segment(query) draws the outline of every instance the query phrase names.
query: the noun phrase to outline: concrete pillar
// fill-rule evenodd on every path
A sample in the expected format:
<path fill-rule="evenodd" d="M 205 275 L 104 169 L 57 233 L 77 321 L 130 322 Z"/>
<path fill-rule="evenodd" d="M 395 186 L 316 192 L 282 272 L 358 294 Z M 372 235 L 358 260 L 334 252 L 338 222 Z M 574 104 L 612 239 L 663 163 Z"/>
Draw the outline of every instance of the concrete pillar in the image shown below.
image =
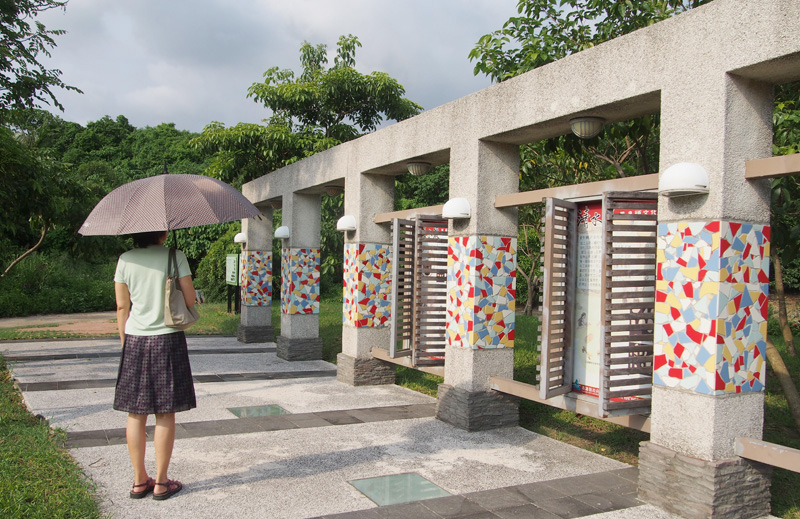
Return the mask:
<path fill-rule="evenodd" d="M 284 198 L 282 210 L 282 224 L 290 229 L 290 237 L 282 240 L 281 253 L 281 334 L 277 339 L 277 357 L 287 360 L 316 360 L 322 358 L 322 341 L 319 335 L 320 269 L 320 225 L 321 203 L 320 195 L 294 193 L 290 196 Z"/>
<path fill-rule="evenodd" d="M 395 379 L 394 365 L 372 358 L 371 349 L 377 347 L 388 349 L 390 340 L 391 296 L 391 232 L 388 225 L 378 225 L 373 222 L 375 214 L 392 211 L 394 196 L 394 177 L 355 173 L 348 177 L 345 192 L 345 213 L 356 217 L 357 229 L 345 234 L 344 259 L 342 351 L 337 358 L 337 380 L 352 385 L 368 385 L 393 384 Z"/>
<path fill-rule="evenodd" d="M 271 207 L 261 207 L 262 217 L 242 220 L 242 230 L 247 238 L 241 257 L 241 277 L 240 281 L 241 317 L 236 336 L 240 342 L 249 343 L 270 342 L 274 340 L 274 329 L 271 322 L 272 277 L 272 243 L 273 231 Z"/>
<path fill-rule="evenodd" d="M 769 247 L 769 181 L 748 182 L 744 178 L 746 160 L 771 156 L 772 126 L 772 91 L 769 85 L 721 73 L 705 76 L 699 74 L 662 92 L 661 141 L 661 171 L 678 162 L 697 162 L 705 168 L 710 176 L 710 194 L 672 199 L 661 197 L 659 206 L 657 295 L 651 441 L 643 443 L 640 450 L 639 496 L 643 500 L 684 517 L 750 518 L 770 513 L 770 468 L 738 457 L 734 453 L 735 437 L 761 438 L 763 421 Z"/>
<path fill-rule="evenodd" d="M 448 265 L 447 341 L 445 357 L 445 378 L 438 391 L 437 418 L 466 430 L 480 430 L 518 424 L 518 402 L 516 398 L 491 391 L 489 381 L 490 376 L 513 377 L 515 304 L 517 215 L 516 209 L 499 210 L 494 207 L 494 196 L 518 191 L 519 152 L 517 146 L 474 141 L 461 143 L 451 150 L 450 198 L 466 197 L 472 209 L 472 217 L 466 220 L 453 220 L 449 230 Z"/>

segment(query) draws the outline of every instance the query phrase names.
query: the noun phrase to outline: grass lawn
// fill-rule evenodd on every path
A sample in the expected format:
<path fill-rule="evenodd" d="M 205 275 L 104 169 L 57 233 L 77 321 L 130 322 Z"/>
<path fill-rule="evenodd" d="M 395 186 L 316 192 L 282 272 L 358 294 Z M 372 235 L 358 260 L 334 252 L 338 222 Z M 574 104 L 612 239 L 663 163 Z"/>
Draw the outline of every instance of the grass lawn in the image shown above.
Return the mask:
<path fill-rule="evenodd" d="M 18 400 L 4 394 L 0 396 L 3 402 L 0 418 L 0 517 L 15 516 L 6 514 L 7 507 L 24 505 L 24 500 L 52 498 L 59 512 L 66 499 L 87 492 L 89 497 L 75 517 L 97 517 L 87 484 L 83 481 L 74 465 L 70 468 L 69 457 L 57 447 L 63 437 L 60 432 L 51 433 L 47 427 L 28 415 Z M 632 465 L 637 465 L 639 442 L 649 440 L 649 435 L 600 420 L 528 401 L 522 401 L 520 407 L 520 425 L 532 431 Z M 767 375 L 764 440 L 800 450 L 800 435 L 795 428 L 780 386 L 771 371 Z M 514 379 L 534 385 L 536 380 L 538 321 L 534 317 L 516 316 Z M 772 489 L 772 514 L 787 519 L 800 519 L 800 474 L 775 468 Z M 325 300 L 321 302 L 320 325 L 324 360 L 335 363 L 337 354 L 341 351 L 341 301 Z M 227 314 L 225 304 L 206 304 L 201 307 L 201 320 L 190 331 L 194 334 L 212 334 L 235 335 L 240 316 Z M 408 368 L 398 367 L 396 371 L 397 384 L 435 397 L 442 378 Z M 782 338 L 774 337 L 775 342 L 797 383 L 800 387 L 800 357 L 792 358 L 786 353 Z M 32 471 L 42 471 L 38 475 L 25 472 L 23 476 L 9 481 L 5 473 L 18 472 L 16 465 L 23 465 Z M 280 333 L 280 310 L 278 305 L 272 305 L 272 321 L 276 336 Z M 7 370 L 2 370 L 3 390 L 12 393 Z M 28 429 L 33 440 L 9 441 Z M 0 338 L 35 338 L 14 336 L 14 331 L 0 330 Z M 16 484 L 34 497 L 17 497 Z M 30 480 L 51 481 L 47 485 L 27 486 Z M 73 517 L 53 515 L 52 511 L 41 515 L 22 515 L 26 517 Z M 58 493 L 59 485 L 75 489 Z M 8 419 L 12 412 L 18 418 Z M 29 450 L 17 453 L 18 448 Z M 14 454 L 6 454 L 14 448 Z"/>

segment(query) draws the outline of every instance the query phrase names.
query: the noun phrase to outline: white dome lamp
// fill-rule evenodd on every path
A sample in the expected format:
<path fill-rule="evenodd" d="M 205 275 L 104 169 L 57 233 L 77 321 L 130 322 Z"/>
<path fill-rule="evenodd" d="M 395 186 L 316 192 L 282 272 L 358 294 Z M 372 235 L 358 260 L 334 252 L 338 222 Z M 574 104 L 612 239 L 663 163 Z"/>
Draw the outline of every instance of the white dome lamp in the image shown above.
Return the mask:
<path fill-rule="evenodd" d="M 469 202 L 466 198 L 453 198 L 444 204 L 442 211 L 442 217 L 450 219 L 467 219 L 471 217 L 471 208 Z"/>
<path fill-rule="evenodd" d="M 246 234 L 244 232 L 240 232 L 235 235 L 234 240 L 235 243 L 245 244 L 247 240 Z"/>
<path fill-rule="evenodd" d="M 290 236 L 290 229 L 286 226 L 280 226 L 275 230 L 274 237 L 279 239 L 283 239 L 291 237 Z"/>
<path fill-rule="evenodd" d="M 337 222 L 337 231 L 356 231 L 356 218 L 352 215 L 343 215 Z"/>
<path fill-rule="evenodd" d="M 696 163 L 681 162 L 673 165 L 666 169 L 660 176 L 659 181 L 658 191 L 660 195 L 668 197 L 678 197 L 695 195 L 708 194 L 709 190 L 709 178 L 705 169 L 700 165 Z"/>

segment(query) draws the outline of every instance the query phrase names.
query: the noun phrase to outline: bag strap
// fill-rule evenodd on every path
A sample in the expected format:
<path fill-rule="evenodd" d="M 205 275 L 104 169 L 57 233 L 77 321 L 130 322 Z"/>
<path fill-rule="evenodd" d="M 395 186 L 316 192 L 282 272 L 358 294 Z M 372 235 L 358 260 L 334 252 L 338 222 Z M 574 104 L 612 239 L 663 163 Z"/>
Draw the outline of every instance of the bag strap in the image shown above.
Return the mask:
<path fill-rule="evenodd" d="M 176 254 L 176 248 L 169 248 L 168 268 L 167 273 L 168 278 L 178 278 L 178 270 Z"/>

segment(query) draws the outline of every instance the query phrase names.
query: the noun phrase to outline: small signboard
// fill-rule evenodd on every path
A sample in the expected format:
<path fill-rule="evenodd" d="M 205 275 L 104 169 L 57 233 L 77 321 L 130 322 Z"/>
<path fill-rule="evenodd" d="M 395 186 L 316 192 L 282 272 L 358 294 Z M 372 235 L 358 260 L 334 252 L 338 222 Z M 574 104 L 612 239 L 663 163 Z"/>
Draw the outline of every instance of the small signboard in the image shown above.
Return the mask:
<path fill-rule="evenodd" d="M 239 254 L 227 254 L 226 259 L 226 275 L 225 273 L 226 284 L 236 286 L 240 285 L 240 269 Z"/>

